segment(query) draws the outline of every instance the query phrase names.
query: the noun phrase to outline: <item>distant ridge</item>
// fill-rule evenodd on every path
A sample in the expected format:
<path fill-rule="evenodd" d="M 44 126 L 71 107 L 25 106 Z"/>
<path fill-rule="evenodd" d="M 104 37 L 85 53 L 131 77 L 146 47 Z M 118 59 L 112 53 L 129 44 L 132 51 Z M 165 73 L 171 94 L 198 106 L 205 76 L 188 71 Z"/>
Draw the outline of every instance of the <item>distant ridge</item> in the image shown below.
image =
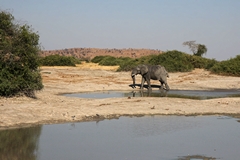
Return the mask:
<path fill-rule="evenodd" d="M 96 56 L 108 55 L 116 57 L 125 57 L 138 58 L 143 56 L 160 54 L 163 52 L 159 50 L 149 49 L 131 49 L 133 48 L 125 49 L 108 49 L 90 48 L 69 48 L 71 49 L 52 50 L 46 50 L 41 52 L 40 55 L 41 56 L 43 57 L 51 55 L 58 54 L 64 56 L 73 56 L 80 59 L 87 59 L 89 60 L 95 57 Z"/>

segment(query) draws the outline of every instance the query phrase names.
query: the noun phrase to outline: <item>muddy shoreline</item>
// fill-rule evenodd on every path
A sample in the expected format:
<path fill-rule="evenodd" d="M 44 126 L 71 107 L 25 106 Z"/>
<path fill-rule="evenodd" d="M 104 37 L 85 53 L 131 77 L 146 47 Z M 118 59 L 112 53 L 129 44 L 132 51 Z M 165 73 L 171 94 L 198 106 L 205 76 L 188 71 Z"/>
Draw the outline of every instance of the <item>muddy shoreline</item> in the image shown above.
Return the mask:
<path fill-rule="evenodd" d="M 34 99 L 26 97 L 0 98 L 0 129 L 4 129 L 24 127 L 38 125 L 72 122 L 93 121 L 99 121 L 105 119 L 119 118 L 121 116 L 133 116 L 156 115 L 181 115 L 186 116 L 209 115 L 225 115 L 240 118 L 240 97 L 219 98 L 204 100 L 196 100 L 176 98 L 160 97 L 135 97 L 129 98 L 125 97 L 121 98 L 89 99 L 62 96 L 63 93 L 71 93 L 95 91 L 124 90 L 134 90 L 128 86 L 132 83 L 130 72 L 115 72 L 117 67 L 102 67 L 95 64 L 87 63 L 74 67 L 42 67 L 41 72 L 43 79 L 44 89 L 36 93 L 37 99 Z M 194 71 L 185 73 L 171 73 L 168 82 L 171 89 L 188 90 L 236 89 L 240 90 L 240 78 L 215 75 L 201 69 L 195 69 Z M 137 75 L 136 82 L 140 83 L 141 77 Z M 151 81 L 153 85 L 159 85 L 157 81 Z"/>
<path fill-rule="evenodd" d="M 127 115 L 129 114 L 121 115 L 111 115 L 107 117 L 101 116 L 94 116 L 86 117 L 79 121 L 71 120 L 73 121 L 67 121 L 63 120 L 57 121 L 59 120 L 53 121 L 52 120 L 46 121 L 40 121 L 37 123 L 26 123 L 16 124 L 12 126 L 8 126 L 0 127 L 0 130 L 12 129 L 23 128 L 39 126 L 44 125 L 59 124 L 76 122 L 85 122 L 98 121 L 96 122 L 102 121 L 107 119 L 109 120 L 114 119 L 118 119 L 121 117 L 136 117 L 153 116 L 191 116 L 215 116 L 217 115 L 222 116 L 226 116 L 230 117 L 237 118 L 239 119 L 238 122 L 240 122 L 240 115 L 239 113 L 234 114 L 216 113 L 207 113 L 201 114 L 197 113 L 189 114 L 182 114 L 176 113 L 178 114 L 139 114 L 133 115 L 135 114 Z"/>

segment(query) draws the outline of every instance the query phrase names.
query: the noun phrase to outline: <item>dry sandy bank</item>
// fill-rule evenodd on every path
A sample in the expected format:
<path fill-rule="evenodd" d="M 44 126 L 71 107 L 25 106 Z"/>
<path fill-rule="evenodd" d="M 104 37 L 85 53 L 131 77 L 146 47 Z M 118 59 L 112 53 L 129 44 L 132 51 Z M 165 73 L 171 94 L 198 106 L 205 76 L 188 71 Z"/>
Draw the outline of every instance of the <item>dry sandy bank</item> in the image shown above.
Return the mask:
<path fill-rule="evenodd" d="M 88 63 L 73 67 L 42 67 L 41 72 L 45 89 L 36 93 L 38 99 L 33 99 L 25 97 L 4 98 L 0 98 L 0 129 L 33 125 L 76 121 L 99 120 L 105 118 L 116 118 L 123 115 L 135 116 L 146 115 L 195 115 L 218 114 L 223 114 L 240 115 L 240 98 L 224 98 L 205 100 L 195 100 L 175 98 L 134 97 L 129 99 L 128 97 L 120 98 L 94 99 L 89 99 L 65 97 L 60 95 L 62 93 L 93 91 L 122 90 L 134 90 L 129 86 L 132 82 L 129 72 L 113 72 L 117 67 L 100 67 L 94 64 Z M 171 73 L 168 82 L 171 89 L 201 90 L 222 89 L 240 89 L 240 77 L 230 77 L 215 75 L 201 69 L 197 69 L 187 73 Z M 159 85 L 158 81 L 151 81 L 153 85 Z M 140 83 L 141 76 L 138 76 L 136 80 Z"/>

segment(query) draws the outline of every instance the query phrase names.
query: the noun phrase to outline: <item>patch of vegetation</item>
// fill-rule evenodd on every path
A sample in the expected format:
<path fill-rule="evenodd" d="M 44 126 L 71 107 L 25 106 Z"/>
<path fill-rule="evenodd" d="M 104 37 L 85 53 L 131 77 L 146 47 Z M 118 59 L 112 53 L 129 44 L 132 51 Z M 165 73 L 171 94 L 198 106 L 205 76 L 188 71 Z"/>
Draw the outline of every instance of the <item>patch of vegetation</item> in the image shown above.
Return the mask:
<path fill-rule="evenodd" d="M 122 62 L 119 66 L 120 67 L 116 70 L 119 72 L 120 71 L 130 71 L 131 70 L 139 64 L 140 64 L 138 60 L 139 59 L 131 59 L 130 57 L 130 59 L 123 61 Z"/>
<path fill-rule="evenodd" d="M 232 58 L 228 60 L 219 62 L 220 63 L 216 63 L 212 68 L 211 66 L 210 70 L 213 74 L 214 73 L 223 75 L 240 76 L 240 55 L 238 55 L 234 58 Z"/>
<path fill-rule="evenodd" d="M 101 61 L 106 57 L 108 56 L 96 56 L 90 61 L 94 63 L 99 63 Z"/>
<path fill-rule="evenodd" d="M 134 67 L 140 64 L 163 65 L 170 72 L 185 72 L 193 70 L 195 68 L 201 68 L 208 69 L 212 67 L 217 61 L 213 59 L 212 60 L 205 58 L 199 56 L 191 55 L 181 52 L 175 50 L 173 51 L 168 51 L 162 54 L 156 55 L 154 55 L 144 56 L 137 59 L 132 59 L 122 64 L 118 70 L 119 71 L 128 71 L 132 69 Z"/>
<path fill-rule="evenodd" d="M 119 64 L 121 60 L 120 58 L 116 58 L 111 56 L 107 56 L 103 58 L 99 63 L 99 65 L 104 66 L 114 66 L 119 65 Z"/>
<path fill-rule="evenodd" d="M 112 56 L 98 56 L 94 57 L 91 61 L 91 62 L 96 63 L 100 64 L 98 65 L 107 66 L 114 66 L 119 65 L 119 64 L 121 60 L 122 59 L 114 57 Z"/>
<path fill-rule="evenodd" d="M 193 55 L 194 56 L 190 55 L 187 55 L 187 57 L 188 61 L 192 64 L 194 68 L 202 68 L 208 70 L 216 64 L 219 62 L 214 59 L 209 59 Z"/>
<path fill-rule="evenodd" d="M 26 25 L 14 24 L 14 17 L 9 13 L 5 11 L 0 11 L 0 71 L 1 69 L 0 76 L 0 96 L 13 96 L 18 95 L 23 93 L 24 94 L 31 97 L 35 97 L 34 92 L 36 90 L 40 90 L 43 88 L 42 79 L 38 68 L 39 66 L 38 61 L 39 57 L 38 54 L 40 51 L 39 39 L 39 35 L 32 30 L 30 26 Z"/>
<path fill-rule="evenodd" d="M 175 51 L 169 51 L 162 54 L 157 55 L 156 57 L 152 57 L 149 61 L 150 64 L 155 65 L 162 65 L 168 70 L 166 71 L 173 72 L 185 72 L 193 70 L 194 68 L 193 64 L 188 60 L 188 56 L 190 56 L 190 55 L 177 51 L 173 50 Z"/>
<path fill-rule="evenodd" d="M 100 64 L 98 65 L 107 66 L 124 66 L 130 63 L 132 62 L 130 61 L 134 61 L 134 60 L 128 57 L 121 57 L 117 58 L 112 56 L 98 56 L 94 57 L 91 61 L 91 62 L 96 63 Z"/>
<path fill-rule="evenodd" d="M 179 51 L 174 50 L 172 51 L 168 51 L 164 53 L 157 55 L 150 55 L 141 57 L 136 59 L 130 58 L 117 58 L 109 56 L 97 56 L 91 60 L 94 63 L 98 63 L 101 65 L 119 65 L 119 67 L 117 71 L 129 71 L 133 69 L 135 67 L 140 64 L 161 65 L 165 67 L 168 72 L 186 72 L 191 71 L 195 68 L 200 68 L 204 69 L 209 70 L 213 73 L 217 74 L 226 75 L 236 76 L 240 76 L 240 55 L 239 55 L 235 58 L 225 61 L 220 61 L 222 62 L 217 61 L 214 59 L 210 59 L 204 58 L 200 56 L 187 54 Z"/>
<path fill-rule="evenodd" d="M 80 60 L 76 59 L 75 57 L 69 56 L 61 56 L 57 54 L 55 55 L 50 55 L 39 59 L 39 64 L 42 66 L 76 66 L 76 64 L 80 64 L 81 63 Z"/>
<path fill-rule="evenodd" d="M 181 52 L 175 50 L 173 51 L 168 51 L 162 54 L 156 55 L 150 55 L 141 57 L 136 59 L 128 58 L 117 58 L 109 56 L 96 56 L 93 60 L 92 58 L 92 62 L 97 63 L 101 65 L 112 65 L 112 64 L 120 66 L 118 70 L 119 71 L 128 71 L 140 64 L 162 65 L 170 72 L 185 72 L 193 70 L 195 68 L 203 68 L 208 69 L 212 67 L 218 61 L 212 60 L 211 60 L 197 56 L 191 55 Z"/>

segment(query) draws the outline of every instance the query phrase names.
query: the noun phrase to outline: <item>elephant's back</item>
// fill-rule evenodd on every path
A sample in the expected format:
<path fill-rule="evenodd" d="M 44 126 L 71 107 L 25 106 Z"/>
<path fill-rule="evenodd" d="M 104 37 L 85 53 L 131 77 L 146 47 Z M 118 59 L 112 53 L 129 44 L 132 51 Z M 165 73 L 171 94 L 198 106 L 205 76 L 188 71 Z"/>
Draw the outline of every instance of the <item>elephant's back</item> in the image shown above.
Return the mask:
<path fill-rule="evenodd" d="M 164 77 L 161 77 L 164 75 L 162 74 L 166 72 L 163 72 L 165 69 L 163 66 L 158 65 L 155 65 L 151 66 L 151 70 L 150 68 L 151 72 L 150 70 L 151 75 L 151 79 L 156 80 L 160 80 Z"/>

